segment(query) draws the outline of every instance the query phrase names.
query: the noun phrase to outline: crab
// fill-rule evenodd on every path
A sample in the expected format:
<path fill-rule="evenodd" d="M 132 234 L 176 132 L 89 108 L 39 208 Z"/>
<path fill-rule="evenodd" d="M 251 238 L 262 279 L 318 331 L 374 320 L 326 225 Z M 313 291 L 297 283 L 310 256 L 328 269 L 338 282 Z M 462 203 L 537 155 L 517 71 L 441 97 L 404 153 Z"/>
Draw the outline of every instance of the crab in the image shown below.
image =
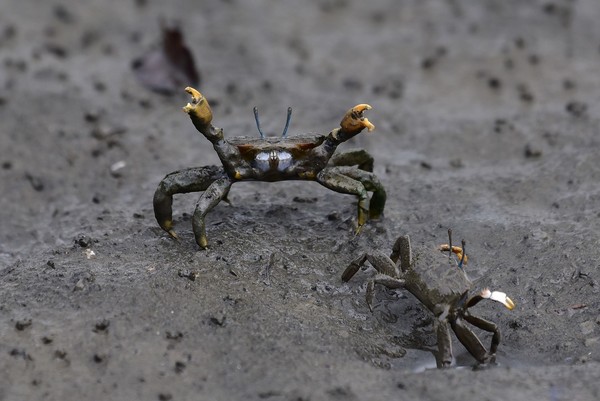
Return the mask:
<path fill-rule="evenodd" d="M 366 293 L 366 302 L 372 313 L 375 284 L 379 284 L 392 289 L 405 289 L 416 297 L 436 318 L 434 325 L 437 336 L 438 353 L 436 357 L 438 367 L 444 368 L 452 365 L 452 343 L 450 333 L 450 328 L 470 354 L 481 364 L 495 363 L 495 355 L 502 336 L 499 329 L 495 323 L 470 314 L 469 309 L 484 299 L 500 302 L 512 311 L 516 304 L 503 292 L 485 289 L 472 296 L 468 296 L 473 284 L 464 271 L 467 261 L 464 239 L 461 247 L 452 246 L 451 230 L 448 230 L 449 244 L 444 244 L 436 248 L 428 246 L 413 253 L 409 236 L 400 236 L 395 243 L 390 257 L 380 251 L 366 252 L 351 262 L 342 275 L 342 281 L 348 282 L 368 260 L 378 273 L 368 281 Z M 468 327 L 467 323 L 493 334 L 489 351 L 484 346 L 472 330 Z M 442 252 L 449 252 L 447 257 Z"/>
<path fill-rule="evenodd" d="M 170 173 L 161 181 L 156 190 L 153 201 L 155 216 L 160 226 L 172 237 L 177 239 L 177 235 L 173 229 L 172 210 L 173 194 L 204 191 L 197 203 L 192 219 L 192 227 L 197 244 L 204 249 L 208 246 L 204 216 L 222 200 L 226 200 L 232 184 L 239 181 L 257 181 L 310 180 L 315 181 L 336 192 L 355 195 L 358 199 L 357 234 L 368 219 L 378 218 L 383 214 L 386 198 L 385 189 L 373 172 L 373 158 L 365 150 L 354 150 L 333 155 L 338 145 L 357 135 L 365 128 L 371 132 L 375 127 L 362 113 L 372 108 L 367 104 L 359 104 L 350 109 L 343 118 L 339 126 L 326 135 L 307 134 L 287 138 L 292 108 L 288 108 L 286 125 L 281 137 L 266 137 L 261 129 L 257 109 L 253 109 L 260 137 L 237 137 L 225 139 L 221 128 L 212 125 L 212 111 L 206 98 L 194 88 L 186 87 L 186 91 L 192 96 L 192 101 L 183 108 L 198 131 L 211 142 L 223 166 L 192 167 Z M 373 191 L 369 202 L 367 191 Z"/>

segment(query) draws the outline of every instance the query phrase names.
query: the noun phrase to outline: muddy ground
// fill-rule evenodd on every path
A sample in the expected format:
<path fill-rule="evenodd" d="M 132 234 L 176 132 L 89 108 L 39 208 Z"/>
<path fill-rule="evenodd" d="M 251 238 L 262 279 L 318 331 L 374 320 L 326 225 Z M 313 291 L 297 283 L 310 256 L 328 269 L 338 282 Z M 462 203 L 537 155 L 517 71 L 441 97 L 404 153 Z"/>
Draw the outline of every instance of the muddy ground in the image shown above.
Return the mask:
<path fill-rule="evenodd" d="M 84 2 L 4 0 L 0 6 L 0 151 L 0 400 L 377 400 L 388 399 L 591 400 L 600 398 L 599 240 L 600 236 L 600 107 L 600 6 L 596 0 L 560 1 L 351 1 L 347 0 L 281 1 L 88 1 Z M 289 134 L 330 131 L 350 106 L 366 101 L 373 106 L 368 117 L 378 128 L 339 148 L 363 147 L 375 157 L 375 171 L 389 192 L 384 219 L 371 222 L 355 237 L 355 198 L 329 191 L 315 182 L 239 183 L 230 192 L 231 205 L 219 204 L 207 218 L 210 249 L 201 251 L 194 242 L 190 220 L 198 194 L 175 196 L 174 215 L 180 241 L 171 240 L 157 225 L 152 210 L 153 191 L 166 173 L 181 168 L 219 163 L 208 141 L 196 132 L 181 108 L 189 99 L 183 91 L 171 96 L 158 95 L 139 85 L 130 64 L 160 40 L 160 20 L 179 23 L 203 77 L 200 88 L 213 104 L 214 122 L 229 135 L 256 135 L 251 106 L 259 106 L 264 131 L 280 133 L 288 104 L 295 109 Z M 379 289 L 372 314 L 364 301 L 366 282 L 374 269 L 364 269 L 350 283 L 341 283 L 341 273 L 353 258 L 367 249 L 389 250 L 398 235 L 410 234 L 414 242 L 432 245 L 445 242 L 447 227 L 466 240 L 471 259 L 467 268 L 477 287 L 506 291 L 518 305 L 512 312 L 493 302 L 482 302 L 472 311 L 497 323 L 503 332 L 496 365 L 482 370 L 454 338 L 456 368 L 436 370 L 431 315 L 407 292 Z M 476 330 L 487 347 L 490 335 Z"/>

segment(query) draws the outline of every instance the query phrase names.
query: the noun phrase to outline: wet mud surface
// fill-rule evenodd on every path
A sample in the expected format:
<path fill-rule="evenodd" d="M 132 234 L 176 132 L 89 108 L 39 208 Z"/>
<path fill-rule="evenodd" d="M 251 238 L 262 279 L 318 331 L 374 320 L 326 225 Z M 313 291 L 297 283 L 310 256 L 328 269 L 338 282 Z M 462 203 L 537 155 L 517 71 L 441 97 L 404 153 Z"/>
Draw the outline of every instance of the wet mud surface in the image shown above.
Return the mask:
<path fill-rule="evenodd" d="M 411 1 L 407 2 L 326 0 L 305 2 L 241 1 L 176 2 L 132 1 L 46 2 L 42 4 L 9 0 L 0 6 L 0 341 L 0 399 L 319 400 L 443 399 L 592 400 L 600 396 L 599 240 L 600 236 L 600 134 L 598 130 L 600 79 L 600 6 L 594 1 Z M 355 236 L 356 200 L 311 182 L 237 183 L 230 192 L 231 205 L 222 202 L 206 217 L 210 249 L 202 251 L 194 243 L 190 217 L 199 194 L 177 195 L 173 213 L 180 241 L 171 240 L 157 225 L 152 210 L 153 191 L 165 174 L 178 169 L 219 163 L 216 154 L 180 109 L 189 99 L 183 91 L 167 97 L 147 90 L 136 79 L 130 63 L 160 41 L 160 19 L 178 22 L 202 76 L 199 88 L 213 104 L 214 121 L 228 136 L 257 135 L 251 107 L 259 106 L 263 130 L 274 135 L 281 130 L 288 104 L 294 108 L 289 134 L 331 131 L 349 107 L 365 102 L 374 106 L 367 116 L 378 127 L 339 148 L 366 148 L 375 158 L 375 171 L 389 193 L 384 218 L 369 223 Z M 369 248 L 389 252 L 397 236 L 409 233 L 414 242 L 434 245 L 445 242 L 447 227 L 468 243 L 468 272 L 477 287 L 505 291 L 518 305 L 512 312 L 493 302 L 480 302 L 471 312 L 497 323 L 503 334 L 495 366 L 473 370 L 474 361 L 454 337 L 455 368 L 435 370 L 433 318 L 413 296 L 401 290 L 378 289 L 373 314 L 365 303 L 366 282 L 375 272 L 368 267 L 345 284 L 340 275 L 351 260 Z M 492 336 L 475 330 L 487 347 Z"/>

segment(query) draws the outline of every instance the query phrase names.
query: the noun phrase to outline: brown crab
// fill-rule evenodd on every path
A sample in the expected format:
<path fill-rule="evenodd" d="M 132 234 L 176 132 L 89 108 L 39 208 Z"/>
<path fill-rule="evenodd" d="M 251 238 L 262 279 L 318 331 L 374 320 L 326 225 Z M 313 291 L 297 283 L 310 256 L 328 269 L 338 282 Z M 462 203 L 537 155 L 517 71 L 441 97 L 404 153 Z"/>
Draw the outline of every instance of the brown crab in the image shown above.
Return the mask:
<path fill-rule="evenodd" d="M 485 289 L 471 297 L 468 293 L 474 285 L 467 276 L 463 268 L 467 260 L 464 239 L 461 247 L 451 245 L 451 231 L 449 230 L 450 243 L 436 248 L 421 248 L 413 254 L 409 236 L 402 236 L 398 238 L 389 257 L 380 251 L 365 253 L 351 262 L 342 275 L 342 280 L 347 283 L 367 260 L 379 273 L 367 283 L 366 302 L 372 312 L 375 283 L 394 289 L 405 288 L 434 314 L 435 318 L 438 348 L 438 367 L 449 367 L 452 363 L 452 344 L 450 334 L 450 328 L 470 354 L 481 364 L 495 362 L 495 354 L 501 339 L 500 330 L 495 323 L 470 314 L 469 309 L 484 299 L 490 299 L 501 303 L 511 310 L 515 307 L 515 303 L 502 292 Z M 469 323 L 485 331 L 493 333 L 489 352 L 482 344 L 476 335 L 465 324 Z M 450 253 L 446 258 L 440 251 Z M 458 260 L 453 258 L 451 254 L 457 254 Z"/>
<path fill-rule="evenodd" d="M 365 128 L 370 132 L 375 126 L 362 114 L 372 107 L 366 104 L 356 105 L 345 114 L 338 128 L 334 129 L 326 135 L 316 134 L 306 134 L 287 138 L 287 130 L 291 116 L 291 108 L 288 109 L 286 126 L 281 137 L 265 137 L 261 130 L 256 107 L 254 111 L 260 138 L 244 137 L 224 138 L 223 130 L 212 125 L 212 111 L 205 97 L 195 89 L 189 87 L 185 89 L 192 97 L 192 101 L 183 108 L 190 117 L 196 129 L 211 142 L 223 166 L 192 167 L 169 174 L 160 182 L 153 199 L 155 216 L 160 226 L 173 237 L 178 238 L 173 230 L 172 211 L 172 198 L 174 194 L 204 191 L 197 203 L 192 222 L 196 242 L 202 249 L 208 246 L 205 225 L 205 215 L 227 196 L 232 184 L 239 181 L 253 180 L 258 181 L 309 180 L 316 181 L 333 191 L 358 196 L 357 233 L 369 218 L 379 218 L 384 211 L 386 196 L 384 188 L 372 172 L 373 158 L 364 150 L 347 151 L 333 156 L 337 146 L 358 134 Z M 367 190 L 374 192 L 369 203 Z"/>

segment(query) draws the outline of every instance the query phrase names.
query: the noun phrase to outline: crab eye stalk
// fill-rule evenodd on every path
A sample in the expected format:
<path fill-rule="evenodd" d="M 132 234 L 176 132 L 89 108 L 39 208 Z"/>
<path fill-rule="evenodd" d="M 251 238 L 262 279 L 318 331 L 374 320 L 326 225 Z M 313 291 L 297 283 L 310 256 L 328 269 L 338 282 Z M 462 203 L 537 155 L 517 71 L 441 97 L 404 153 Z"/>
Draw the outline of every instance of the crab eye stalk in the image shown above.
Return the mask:
<path fill-rule="evenodd" d="M 258 108 L 254 106 L 253 111 L 257 128 L 259 132 L 261 139 L 262 139 L 266 138 L 261 128 L 259 118 L 258 112 Z M 284 129 L 281 136 L 282 138 L 286 138 L 287 137 L 287 133 L 291 119 L 292 109 L 291 107 L 288 107 L 287 113 L 286 122 Z"/>
<path fill-rule="evenodd" d="M 259 132 L 261 139 L 264 139 L 264 134 L 262 130 L 261 130 L 258 113 L 258 108 L 255 106 L 253 109 L 253 111 L 257 128 Z"/>
<path fill-rule="evenodd" d="M 463 267 L 463 263 L 465 260 L 466 254 L 466 250 L 465 245 L 466 247 L 466 242 L 463 238 L 461 242 L 462 249 L 462 253 L 458 267 L 461 268 Z"/>
<path fill-rule="evenodd" d="M 449 259 L 451 259 L 452 253 L 452 232 L 451 228 L 448 229 L 449 247 Z"/>
<path fill-rule="evenodd" d="M 282 138 L 286 138 L 287 137 L 287 133 L 291 119 L 292 109 L 291 107 L 288 107 L 287 112 L 286 123 L 283 131 L 281 136 Z"/>

